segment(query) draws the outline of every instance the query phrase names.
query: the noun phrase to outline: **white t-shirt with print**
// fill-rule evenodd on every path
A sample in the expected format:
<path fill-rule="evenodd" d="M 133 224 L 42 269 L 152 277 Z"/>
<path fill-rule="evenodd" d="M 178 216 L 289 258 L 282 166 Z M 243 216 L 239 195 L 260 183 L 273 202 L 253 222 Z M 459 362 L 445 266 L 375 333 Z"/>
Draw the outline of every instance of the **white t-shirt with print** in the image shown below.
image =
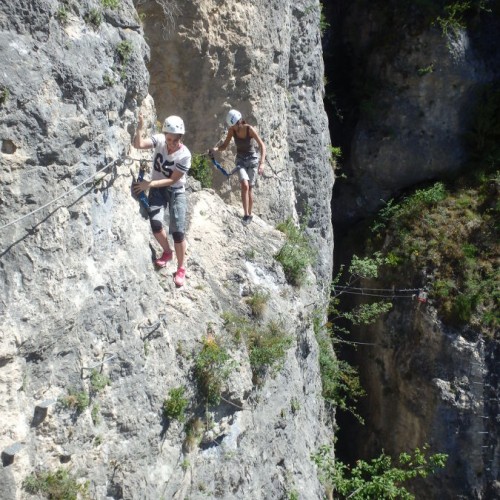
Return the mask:
<path fill-rule="evenodd" d="M 152 180 L 161 180 L 166 178 L 170 178 L 172 174 L 175 170 L 179 171 L 183 174 L 180 179 L 169 187 L 176 190 L 184 191 L 187 178 L 187 174 L 191 166 L 191 154 L 188 148 L 182 143 L 180 148 L 172 154 L 168 154 L 165 134 L 156 134 L 151 137 L 154 148 L 153 167 Z"/>

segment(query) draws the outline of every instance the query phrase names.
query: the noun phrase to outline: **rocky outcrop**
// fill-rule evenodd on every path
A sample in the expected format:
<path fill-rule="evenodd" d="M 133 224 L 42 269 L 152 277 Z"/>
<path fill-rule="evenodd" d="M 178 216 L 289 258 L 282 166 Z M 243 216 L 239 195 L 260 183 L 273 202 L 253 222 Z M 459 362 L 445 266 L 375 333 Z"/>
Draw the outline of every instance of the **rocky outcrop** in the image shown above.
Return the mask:
<path fill-rule="evenodd" d="M 470 332 L 459 332 L 442 324 L 427 304 L 416 302 L 403 309 L 397 308 L 382 322 L 370 330 L 363 330 L 358 338 L 370 346 L 364 349 L 364 362 L 361 366 L 362 381 L 367 391 L 363 414 L 369 415 L 367 425 L 356 434 L 357 449 L 361 456 L 370 456 L 377 448 L 393 455 L 428 444 L 433 452 L 440 452 L 449 454 L 448 464 L 443 472 L 418 484 L 416 492 L 418 497 L 435 498 L 438 494 L 455 498 L 491 498 L 488 493 L 494 490 L 499 471 L 497 430 L 498 426 L 498 375 L 498 352 L 493 341 L 484 339 Z"/>
<path fill-rule="evenodd" d="M 89 493 L 96 498 L 202 498 L 208 494 L 222 498 L 276 498 L 293 493 L 320 498 L 322 490 L 309 454 L 329 438 L 323 408 L 311 314 L 314 305 L 324 305 L 332 263 L 332 232 L 329 214 L 332 174 L 327 158 L 328 136 L 322 102 L 322 68 L 318 29 L 319 8 L 302 2 L 242 6 L 236 2 L 185 2 L 170 34 L 149 28 L 164 15 L 154 9 L 166 2 L 141 2 L 138 15 L 131 1 L 121 0 L 114 9 L 99 2 L 8 1 L 0 5 L 0 74 L 1 250 L 0 448 L 4 467 L 0 471 L 0 489 L 5 499 L 28 497 L 20 485 L 31 472 L 67 467 L 82 480 L 90 480 Z M 196 153 L 217 141 L 228 106 L 238 107 L 257 125 L 269 148 L 269 165 L 257 191 L 255 220 L 248 229 L 240 225 L 240 202 L 222 182 L 214 191 L 196 191 L 196 182 L 191 182 L 187 287 L 177 290 L 172 283 L 172 267 L 155 273 L 150 259 L 157 248 L 130 192 L 131 173 L 125 157 L 129 152 L 139 106 L 150 111 L 149 124 L 171 112 L 184 116 L 188 130 L 184 141 Z M 259 289 L 269 294 L 267 311 L 258 325 L 277 324 L 292 339 L 281 370 L 255 385 L 245 344 L 237 341 L 224 329 L 221 314 L 226 311 L 251 320 L 247 297 Z M 308 204 L 313 210 L 307 226 L 320 257 L 302 289 L 291 288 L 273 257 L 284 240 L 273 224 L 287 217 L 299 218 Z M 224 384 L 222 403 L 206 408 L 201 405 L 192 369 L 204 337 L 211 334 L 226 346 L 236 366 Z M 186 386 L 190 415 L 200 417 L 199 446 L 190 446 L 184 425 L 162 418 L 162 404 L 171 388 Z M 79 410 L 60 404 L 70 394 L 90 394 L 90 401 Z M 92 369 L 110 381 L 100 392 L 92 388 Z M 270 42 L 278 32 L 281 44 Z"/>
<path fill-rule="evenodd" d="M 372 216 L 389 200 L 416 185 L 429 181 L 456 175 L 467 158 L 465 135 L 471 130 L 471 120 L 483 87 L 498 80 L 500 64 L 498 51 L 492 50 L 498 42 L 498 14 L 479 10 L 469 29 L 449 30 L 446 37 L 437 20 L 438 16 L 447 17 L 435 6 L 412 6 L 398 2 L 369 2 L 361 0 L 346 4 L 340 3 L 334 14 L 337 40 L 336 50 L 342 52 L 343 67 L 326 70 L 338 83 L 340 103 L 345 103 L 344 118 L 351 134 L 345 140 L 347 160 L 342 167 L 349 177 L 337 185 L 334 208 L 336 229 L 346 228 L 367 216 Z"/>

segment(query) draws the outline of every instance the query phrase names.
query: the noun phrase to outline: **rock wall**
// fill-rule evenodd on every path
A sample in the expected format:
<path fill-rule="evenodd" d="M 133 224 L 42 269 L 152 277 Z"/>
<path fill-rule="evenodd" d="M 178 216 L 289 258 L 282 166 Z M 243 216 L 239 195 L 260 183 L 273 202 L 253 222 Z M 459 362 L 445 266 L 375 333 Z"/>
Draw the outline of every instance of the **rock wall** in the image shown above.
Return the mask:
<path fill-rule="evenodd" d="M 467 163 L 466 134 L 469 130 L 479 91 L 487 84 L 498 84 L 500 67 L 497 46 L 500 21 L 497 1 L 490 4 L 491 12 L 479 11 L 467 18 L 466 27 L 444 35 L 437 22 L 438 3 L 360 1 L 339 2 L 328 11 L 335 31 L 334 68 L 326 68 L 330 79 L 337 79 L 337 102 L 344 121 L 336 126 L 342 128 L 342 144 L 345 153 L 342 170 L 348 177 L 336 182 L 332 207 L 337 235 L 338 263 L 349 262 L 352 253 L 363 253 L 362 243 L 369 239 L 364 222 L 372 217 L 386 201 L 430 181 L 459 177 Z M 375 326 L 358 329 L 356 340 L 368 344 L 359 348 L 352 359 L 358 366 L 367 395 L 361 411 L 367 426 L 343 425 L 343 440 L 354 451 L 352 458 L 378 456 L 382 450 L 394 455 L 429 442 L 433 451 L 449 453 L 448 465 L 444 472 L 415 486 L 416 498 L 497 498 L 499 481 L 498 446 L 498 376 L 500 372 L 497 339 L 481 339 L 476 331 L 453 329 L 439 321 L 430 301 L 417 307 L 417 300 L 394 299 L 394 310 Z M 420 276 L 405 283 L 386 283 L 387 287 L 406 288 L 420 282 Z"/>
<path fill-rule="evenodd" d="M 154 98 L 160 121 L 170 114 L 179 114 L 185 118 L 187 128 L 186 141 L 195 153 L 204 153 L 226 134 L 225 117 L 230 108 L 239 109 L 248 122 L 255 125 L 268 149 L 265 171 L 256 188 L 255 213 L 273 223 L 279 222 L 291 215 L 300 219 L 310 207 L 309 233 L 319 253 L 317 270 L 327 283 L 330 277 L 331 250 L 333 246 L 330 206 L 333 173 L 327 169 L 330 143 L 327 118 L 323 106 L 323 67 L 319 25 L 319 2 L 259 1 L 250 3 L 188 0 L 171 9 L 176 25 L 168 31 L 162 24 L 161 2 L 144 2 L 137 6 L 144 19 L 145 36 L 151 47 L 151 58 L 148 66 L 151 77 L 150 93 Z M 237 178 L 227 181 L 220 174 L 215 176 L 217 190 L 224 200 L 236 205 L 240 203 Z M 234 152 L 229 152 L 221 159 L 229 169 L 233 166 Z"/>
<path fill-rule="evenodd" d="M 29 498 L 20 485 L 32 472 L 66 467 L 81 481 L 88 480 L 91 498 L 279 498 L 293 493 L 320 498 L 323 492 L 310 459 L 311 452 L 330 438 L 322 403 L 311 304 L 324 305 L 332 263 L 332 229 L 328 212 L 333 178 L 327 158 L 328 133 L 322 103 L 322 69 L 318 30 L 319 6 L 278 2 L 242 8 L 238 2 L 185 2 L 171 32 L 154 38 L 153 22 L 165 24 L 157 2 L 142 2 L 137 11 L 131 1 L 121 0 L 114 9 L 99 2 L 5 1 L 0 6 L 0 85 L 1 251 L 0 445 L 3 466 L 0 470 L 1 499 Z M 257 191 L 255 222 L 247 229 L 239 221 L 240 204 L 225 185 L 201 192 L 191 181 L 186 287 L 177 290 L 172 283 L 173 266 L 156 273 L 150 260 L 158 248 L 130 193 L 131 167 L 124 158 L 130 151 L 139 106 L 148 111 L 148 123 L 173 111 L 186 118 L 186 145 L 199 153 L 218 140 L 227 108 L 237 106 L 257 125 L 269 149 L 269 165 Z M 224 328 L 221 314 L 226 311 L 251 319 L 246 297 L 261 289 L 271 296 L 261 326 L 275 322 L 292 338 L 282 370 L 255 386 L 245 345 L 232 338 Z M 320 255 L 317 267 L 308 272 L 307 285 L 299 290 L 289 286 L 273 256 L 283 242 L 283 235 L 273 229 L 274 223 L 289 216 L 298 218 L 306 203 L 313 208 L 308 229 Z M 208 333 L 227 347 L 236 366 L 224 387 L 221 405 L 201 408 L 192 366 Z M 187 388 L 190 415 L 203 419 L 199 446 L 190 446 L 185 426 L 162 418 L 162 405 L 170 389 L 182 385 Z M 71 392 L 91 394 L 89 405 L 80 412 L 60 404 Z M 109 384 L 100 392 L 92 390 L 92 369 L 109 378 Z M 281 46 L 270 41 L 279 32 Z"/>
<path fill-rule="evenodd" d="M 427 304 L 409 304 L 405 309 L 397 308 L 373 329 L 361 331 L 358 339 L 371 344 L 363 350 L 364 362 L 361 369 L 363 384 L 368 394 L 363 404 L 363 414 L 368 415 L 369 424 L 358 431 L 356 439 L 360 456 L 372 456 L 373 450 L 382 449 L 393 455 L 428 444 L 433 452 L 440 452 L 449 454 L 448 464 L 444 471 L 413 486 L 418 497 L 433 498 L 439 494 L 452 498 L 494 498 L 498 495 L 499 455 L 497 426 L 498 408 L 498 363 L 495 342 L 486 340 L 471 332 L 459 332 L 443 325 Z"/>
<path fill-rule="evenodd" d="M 351 134 L 345 139 L 346 160 L 342 167 L 348 178 L 339 182 L 335 191 L 334 213 L 336 230 L 346 228 L 379 210 L 384 202 L 421 183 L 457 174 L 467 157 L 465 135 L 470 130 L 472 113 L 476 105 L 479 92 L 485 85 L 499 80 L 500 56 L 493 48 L 498 42 L 499 15 L 481 10 L 466 29 L 459 30 L 455 35 L 451 28 L 445 37 L 436 18 L 444 13 L 431 6 L 412 6 L 410 2 L 370 2 L 361 0 L 354 2 L 340 2 L 333 14 L 337 30 L 335 50 L 342 53 L 341 65 L 333 71 L 327 68 L 331 79 L 340 80 L 337 97 L 344 113 L 344 124 Z"/>

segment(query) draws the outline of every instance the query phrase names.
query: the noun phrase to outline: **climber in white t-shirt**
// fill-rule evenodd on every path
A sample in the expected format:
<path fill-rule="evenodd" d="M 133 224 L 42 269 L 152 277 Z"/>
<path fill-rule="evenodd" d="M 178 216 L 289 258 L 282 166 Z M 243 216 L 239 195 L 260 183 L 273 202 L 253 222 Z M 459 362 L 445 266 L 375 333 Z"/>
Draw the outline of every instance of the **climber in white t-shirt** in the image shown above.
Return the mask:
<path fill-rule="evenodd" d="M 173 238 L 178 267 L 174 279 L 175 284 L 179 287 L 184 284 L 186 271 L 185 264 L 186 240 L 185 241 L 187 201 L 185 190 L 187 175 L 191 165 L 191 154 L 189 150 L 181 141 L 185 131 L 184 121 L 179 116 L 170 116 L 165 119 L 161 134 L 155 134 L 148 138 L 142 138 L 143 116 L 139 114 L 138 126 L 133 144 L 136 149 L 154 149 L 153 166 L 153 172 L 150 181 L 144 180 L 135 184 L 133 189 L 137 195 L 144 191 L 149 191 L 148 201 L 150 206 L 149 217 L 153 234 L 163 250 L 162 256 L 154 262 L 159 267 L 163 267 L 172 259 L 173 255 L 164 226 L 164 211 L 168 204 L 170 217 L 169 232 Z"/>

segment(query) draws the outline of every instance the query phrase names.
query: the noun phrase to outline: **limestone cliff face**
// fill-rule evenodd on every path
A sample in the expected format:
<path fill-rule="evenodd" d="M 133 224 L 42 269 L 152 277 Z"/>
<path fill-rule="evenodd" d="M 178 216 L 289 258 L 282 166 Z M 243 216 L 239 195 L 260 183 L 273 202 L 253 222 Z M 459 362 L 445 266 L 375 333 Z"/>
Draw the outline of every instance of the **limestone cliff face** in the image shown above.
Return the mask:
<path fill-rule="evenodd" d="M 333 178 L 327 158 L 328 131 L 322 104 L 322 73 L 318 5 L 307 2 L 266 2 L 244 6 L 237 2 L 182 2 L 170 33 L 157 26 L 167 24 L 157 2 L 139 2 L 139 14 L 131 1 L 121 0 L 115 9 L 103 7 L 102 2 L 6 1 L 0 5 L 0 71 L 1 251 L 0 445 L 4 467 L 0 471 L 2 499 L 27 498 L 20 484 L 34 470 L 53 470 L 62 465 L 89 482 L 92 498 L 200 498 L 211 495 L 223 498 L 279 498 L 295 491 L 303 498 L 320 498 L 323 493 L 309 454 L 327 439 L 311 314 L 314 304 L 325 304 L 325 286 L 331 274 L 333 242 L 329 211 Z M 240 199 L 222 182 L 213 190 L 196 191 L 196 182 L 191 182 L 188 240 L 188 285 L 177 290 L 172 283 L 173 263 L 162 272 L 153 271 L 151 256 L 158 248 L 130 193 L 131 172 L 123 157 L 129 153 L 139 106 L 148 111 L 148 124 L 173 112 L 186 118 L 186 143 L 195 152 L 202 152 L 219 140 L 227 108 L 236 106 L 257 126 L 268 147 L 269 162 L 256 194 L 256 217 L 249 229 L 240 225 Z M 293 338 L 281 371 L 255 386 L 245 345 L 232 338 L 223 327 L 222 312 L 250 317 L 245 297 L 261 289 L 271 296 L 261 326 L 274 322 Z M 284 239 L 273 227 L 276 221 L 304 214 L 306 205 L 312 208 L 308 230 L 320 256 L 303 289 L 290 288 L 273 257 Z M 210 333 L 226 345 L 236 366 L 223 388 L 223 402 L 215 407 L 201 408 L 192 369 L 203 337 Z M 162 404 L 171 388 L 185 385 L 191 413 L 203 419 L 199 446 L 189 446 L 184 425 L 162 419 Z M 56 403 L 70 391 L 91 393 L 90 405 L 80 413 Z M 111 383 L 101 392 L 91 392 L 91 370 L 103 371 Z"/>
<path fill-rule="evenodd" d="M 240 109 L 247 121 L 255 126 L 269 149 L 263 178 L 259 182 L 256 194 L 259 201 L 255 207 L 256 213 L 275 223 L 296 212 L 301 216 L 310 208 L 310 234 L 320 253 L 318 270 L 323 278 L 329 279 L 332 244 L 330 200 L 333 175 L 325 169 L 329 156 L 329 138 L 327 118 L 323 106 L 323 66 L 319 29 L 319 4 L 315 2 L 259 1 L 250 3 L 187 0 L 175 12 L 176 28 L 166 32 L 161 26 L 162 12 L 158 2 L 147 2 L 138 6 L 144 17 L 145 36 L 151 47 L 151 58 L 148 66 L 151 77 L 150 91 L 155 100 L 159 118 L 175 113 L 185 116 L 188 129 L 186 139 L 196 153 L 204 153 L 226 134 L 225 116 L 230 108 Z M 224 200 L 237 204 L 239 200 L 236 178 L 230 183 L 219 177 L 218 191 Z M 230 153 L 222 158 L 231 167 L 234 154 Z"/>

